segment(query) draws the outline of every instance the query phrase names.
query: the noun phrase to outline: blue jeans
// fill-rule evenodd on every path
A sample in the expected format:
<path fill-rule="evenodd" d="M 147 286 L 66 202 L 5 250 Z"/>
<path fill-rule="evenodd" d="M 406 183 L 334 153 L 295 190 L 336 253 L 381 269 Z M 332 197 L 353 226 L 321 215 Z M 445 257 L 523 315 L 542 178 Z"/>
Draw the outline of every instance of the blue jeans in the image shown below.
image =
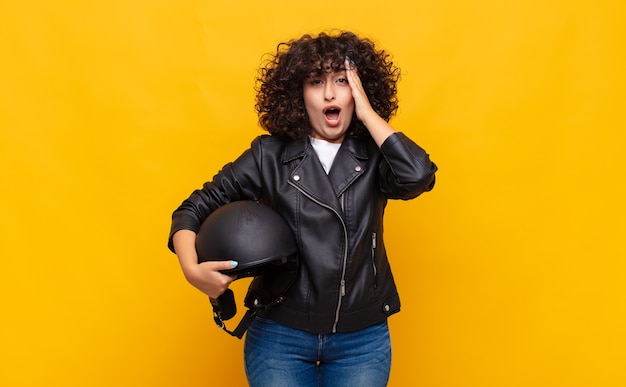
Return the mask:
<path fill-rule="evenodd" d="M 257 317 L 247 331 L 244 348 L 244 356 L 246 373 L 250 387 L 327 387 L 342 386 L 375 387 L 386 386 L 389 378 L 391 362 L 391 346 L 387 321 L 355 332 L 344 333 L 316 334 L 294 329 L 262 318 Z"/>

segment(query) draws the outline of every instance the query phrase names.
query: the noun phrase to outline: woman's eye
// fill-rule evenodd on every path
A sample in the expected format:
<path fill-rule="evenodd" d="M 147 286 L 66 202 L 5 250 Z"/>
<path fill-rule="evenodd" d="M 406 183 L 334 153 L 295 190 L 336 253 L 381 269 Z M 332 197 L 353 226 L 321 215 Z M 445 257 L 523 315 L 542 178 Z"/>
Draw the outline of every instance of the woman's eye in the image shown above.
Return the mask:
<path fill-rule="evenodd" d="M 310 84 L 313 85 L 321 85 L 323 83 L 322 80 L 318 79 L 311 79 Z"/>
<path fill-rule="evenodd" d="M 337 81 L 338 83 L 343 84 L 347 84 L 348 82 L 349 81 L 345 78 L 338 78 Z"/>

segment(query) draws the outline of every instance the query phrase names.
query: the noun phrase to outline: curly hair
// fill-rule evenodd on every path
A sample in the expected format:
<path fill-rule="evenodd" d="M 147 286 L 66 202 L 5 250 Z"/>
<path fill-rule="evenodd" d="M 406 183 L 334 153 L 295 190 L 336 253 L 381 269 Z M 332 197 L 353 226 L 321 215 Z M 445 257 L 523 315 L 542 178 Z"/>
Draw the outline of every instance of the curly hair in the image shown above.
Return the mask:
<path fill-rule="evenodd" d="M 299 139 L 310 135 L 311 128 L 304 104 L 303 91 L 303 81 L 312 75 L 320 75 L 326 71 L 343 71 L 346 56 L 355 62 L 358 74 L 370 103 L 375 112 L 387 122 L 396 113 L 398 106 L 396 84 L 400 77 L 400 69 L 393 64 L 388 53 L 383 50 L 377 50 L 373 42 L 366 38 L 361 38 L 351 32 L 341 31 L 335 34 L 320 33 L 316 37 L 306 34 L 300 38 L 278 44 L 275 55 L 271 54 L 259 71 L 256 81 L 256 100 L 255 109 L 258 113 L 260 126 L 271 134 L 284 139 Z M 347 134 L 359 137 L 369 136 L 367 129 L 354 114 Z"/>

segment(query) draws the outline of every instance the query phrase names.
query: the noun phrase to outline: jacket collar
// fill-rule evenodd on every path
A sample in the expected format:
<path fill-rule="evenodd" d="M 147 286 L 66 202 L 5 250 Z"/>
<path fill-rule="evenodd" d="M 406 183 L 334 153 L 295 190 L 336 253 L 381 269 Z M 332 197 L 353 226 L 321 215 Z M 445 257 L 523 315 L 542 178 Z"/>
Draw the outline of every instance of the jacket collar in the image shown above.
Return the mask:
<path fill-rule="evenodd" d="M 365 161 L 369 158 L 366 141 L 361 141 L 351 137 L 346 137 L 334 160 L 333 165 L 327 177 L 308 138 L 291 142 L 286 145 L 282 160 L 284 164 L 295 161 L 300 160 L 293 168 L 289 180 L 297 187 L 315 199 L 337 209 L 340 208 L 339 198 L 343 193 L 366 169 Z"/>
<path fill-rule="evenodd" d="M 312 150 L 308 136 L 307 138 L 292 141 L 287 144 L 284 151 L 282 161 L 283 163 L 287 163 L 295 159 L 304 157 L 305 153 Z M 346 136 L 339 152 L 346 151 L 358 159 L 368 159 L 368 154 L 366 141 L 362 141 L 350 136 Z"/>

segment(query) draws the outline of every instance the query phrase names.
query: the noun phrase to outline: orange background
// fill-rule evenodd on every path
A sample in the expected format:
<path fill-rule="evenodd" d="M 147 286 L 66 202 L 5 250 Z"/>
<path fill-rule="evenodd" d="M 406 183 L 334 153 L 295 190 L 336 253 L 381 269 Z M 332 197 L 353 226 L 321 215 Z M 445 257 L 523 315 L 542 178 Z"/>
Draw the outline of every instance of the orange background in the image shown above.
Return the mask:
<path fill-rule="evenodd" d="M 171 211 L 193 190 L 241 152 L 260 131 L 255 120 L 253 81 L 264 53 L 273 51 L 279 41 L 334 28 L 348 29 L 369 37 L 393 54 L 404 75 L 399 85 L 400 113 L 391 123 L 425 147 L 440 167 L 436 189 L 412 202 L 391 202 L 386 220 L 387 242 L 404 309 L 390 320 L 394 352 L 390 386 L 467 387 L 626 386 L 626 290 L 624 185 L 626 4 L 621 0 L 535 0 L 351 1 L 324 3 L 183 0 L 25 1 L 0 2 L 0 120 L 1 240 L 0 386 L 243 386 L 242 343 L 214 327 L 207 298 L 187 284 L 166 244 Z M 244 297 L 245 282 L 233 284 L 238 297 Z"/>

